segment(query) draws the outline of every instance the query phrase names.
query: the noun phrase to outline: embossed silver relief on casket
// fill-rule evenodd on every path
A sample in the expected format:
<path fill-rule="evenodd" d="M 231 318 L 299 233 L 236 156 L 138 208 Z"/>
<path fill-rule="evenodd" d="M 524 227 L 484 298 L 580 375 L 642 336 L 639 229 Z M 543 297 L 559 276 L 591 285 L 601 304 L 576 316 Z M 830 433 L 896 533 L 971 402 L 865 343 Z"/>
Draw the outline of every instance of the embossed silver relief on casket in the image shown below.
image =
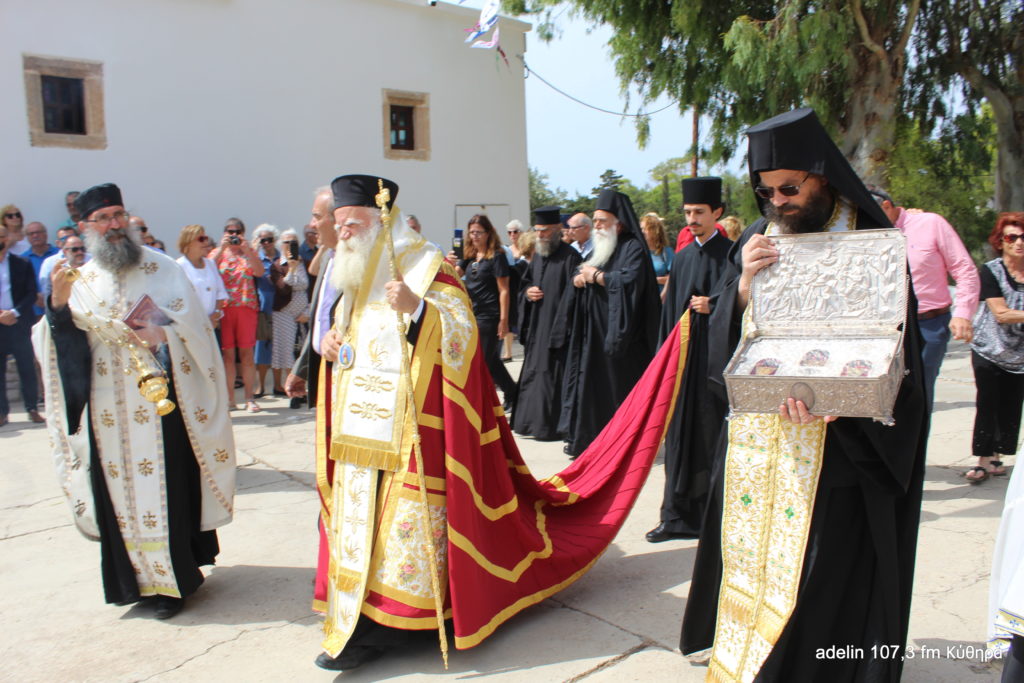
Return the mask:
<path fill-rule="evenodd" d="M 753 279 L 746 333 L 726 369 L 725 378 L 731 407 L 734 412 L 774 413 L 789 396 L 804 401 L 814 414 L 874 418 L 891 424 L 894 402 L 904 375 L 901 328 L 906 316 L 908 278 L 904 236 L 896 229 L 772 236 L 780 254 L 778 262 L 760 271 Z"/>

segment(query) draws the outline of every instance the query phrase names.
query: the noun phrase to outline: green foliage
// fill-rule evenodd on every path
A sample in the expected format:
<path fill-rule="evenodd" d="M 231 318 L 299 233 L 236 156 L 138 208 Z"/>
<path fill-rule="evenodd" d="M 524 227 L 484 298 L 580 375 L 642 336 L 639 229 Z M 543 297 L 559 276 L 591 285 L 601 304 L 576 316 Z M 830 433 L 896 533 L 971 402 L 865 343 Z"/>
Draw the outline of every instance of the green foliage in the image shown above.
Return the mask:
<path fill-rule="evenodd" d="M 933 137 L 926 134 L 924 125 L 905 118 L 898 127 L 898 142 L 893 154 L 888 188 L 898 206 L 917 208 L 942 215 L 956 228 L 965 244 L 977 261 L 984 261 L 983 250 L 985 240 L 995 222 L 996 212 L 991 205 L 994 181 L 994 149 L 992 143 L 995 127 L 991 111 L 986 107 L 976 114 L 964 114 L 946 122 Z"/>
<path fill-rule="evenodd" d="M 565 203 L 566 199 L 566 194 L 564 190 L 560 188 L 550 188 L 548 175 L 541 172 L 533 167 L 529 167 L 528 172 L 529 184 L 530 206 L 531 211 L 539 207 L 551 205 L 561 205 Z"/>
<path fill-rule="evenodd" d="M 551 189 L 548 185 L 548 176 L 537 169 L 530 168 L 531 208 L 551 204 L 559 204 L 567 214 L 582 212 L 589 215 L 593 213 L 597 196 L 603 188 L 611 187 L 630 196 L 638 217 L 649 212 L 657 213 L 663 220 L 673 246 L 680 230 L 685 227 L 686 222 L 682 207 L 681 179 L 690 177 L 690 160 L 680 157 L 667 159 L 650 170 L 650 181 L 641 188 L 610 168 L 601 174 L 598 185 L 593 188 L 591 196 L 579 194 L 570 199 L 562 188 Z M 723 176 L 723 198 L 726 205 L 725 215 L 737 215 L 746 226 L 760 215 L 752 190 L 746 178 L 727 173 Z"/>
<path fill-rule="evenodd" d="M 611 189 L 619 191 L 625 191 L 620 189 L 624 182 L 624 178 L 612 169 L 608 169 L 600 175 L 600 182 L 598 186 L 592 188 L 591 193 L 596 198 L 604 189 Z"/>
<path fill-rule="evenodd" d="M 851 88 L 856 88 L 870 59 L 855 21 L 855 14 L 847 0 L 624 0 L 570 0 L 567 4 L 586 19 L 610 26 L 615 33 L 608 43 L 623 90 L 632 85 L 640 94 L 639 110 L 663 95 L 677 101 L 681 111 L 696 106 L 712 124 L 707 149 L 691 150 L 712 163 L 729 159 L 735 152 L 735 141 L 742 128 L 796 106 L 811 105 L 834 131 L 845 127 Z M 861 0 L 861 11 L 869 37 L 887 49 L 900 50 L 898 40 L 912 15 L 901 0 Z M 506 0 L 506 10 L 541 14 L 550 25 L 552 8 L 563 5 L 562 0 Z M 637 132 L 649 135 L 649 122 Z"/>

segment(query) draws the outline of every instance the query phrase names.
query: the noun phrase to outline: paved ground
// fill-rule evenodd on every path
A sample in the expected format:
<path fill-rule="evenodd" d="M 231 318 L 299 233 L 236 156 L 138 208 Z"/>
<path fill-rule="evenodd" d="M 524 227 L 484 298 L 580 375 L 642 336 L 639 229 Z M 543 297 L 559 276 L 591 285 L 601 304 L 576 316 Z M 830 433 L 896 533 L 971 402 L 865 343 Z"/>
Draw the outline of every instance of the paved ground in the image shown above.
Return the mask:
<path fill-rule="evenodd" d="M 320 638 L 319 619 L 309 610 L 316 541 L 314 522 L 316 515 L 310 413 L 289 410 L 284 399 L 265 401 L 266 411 L 257 415 L 234 413 L 240 468 L 236 521 L 222 530 L 219 563 L 183 613 L 168 622 L 155 621 L 146 607 L 121 608 L 102 604 L 98 546 L 83 539 L 73 528 L 52 471 L 45 432 L 15 412 L 12 423 L 0 430 L 0 648 L 0 679 L 16 681 L 234 681 L 329 680 L 333 676 L 312 666 Z M 696 543 L 691 540 L 648 545 L 642 535 L 656 523 L 664 472 L 659 462 L 619 537 L 592 571 L 569 589 L 517 616 L 476 649 L 452 653 L 447 673 L 432 642 L 340 677 L 352 681 L 492 678 L 513 681 L 702 681 L 706 668 L 688 665 L 676 649 Z M 909 646 L 916 657 L 906 663 L 904 680 L 930 683 L 996 680 L 999 670 L 982 660 L 990 558 L 1007 479 L 970 486 L 959 476 L 969 460 L 974 389 L 967 351 L 959 342 L 952 347 L 939 382 L 929 454 Z M 566 466 L 560 445 L 520 440 L 520 447 L 539 478 Z"/>

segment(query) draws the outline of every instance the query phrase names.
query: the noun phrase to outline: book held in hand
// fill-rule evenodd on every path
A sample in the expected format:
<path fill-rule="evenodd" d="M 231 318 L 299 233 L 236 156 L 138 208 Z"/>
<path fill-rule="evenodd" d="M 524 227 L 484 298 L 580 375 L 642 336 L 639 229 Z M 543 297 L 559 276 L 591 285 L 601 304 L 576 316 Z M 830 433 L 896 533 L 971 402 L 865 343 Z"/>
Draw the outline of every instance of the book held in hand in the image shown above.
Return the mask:
<path fill-rule="evenodd" d="M 133 330 L 138 330 L 146 327 L 166 325 L 171 323 L 170 318 L 159 308 L 148 294 L 143 294 L 121 320 Z"/>

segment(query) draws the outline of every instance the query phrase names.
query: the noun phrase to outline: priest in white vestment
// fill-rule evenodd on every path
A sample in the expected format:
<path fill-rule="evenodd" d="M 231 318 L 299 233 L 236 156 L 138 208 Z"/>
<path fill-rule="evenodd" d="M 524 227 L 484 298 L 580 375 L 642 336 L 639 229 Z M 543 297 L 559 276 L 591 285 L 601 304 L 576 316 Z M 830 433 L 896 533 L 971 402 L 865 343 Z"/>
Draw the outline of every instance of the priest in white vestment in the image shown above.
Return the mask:
<path fill-rule="evenodd" d="M 232 520 L 235 482 L 235 450 L 229 417 L 223 366 L 210 322 L 187 277 L 169 256 L 142 247 L 130 227 L 119 188 L 109 183 L 88 189 L 75 200 L 82 219 L 79 225 L 93 259 L 75 271 L 62 260 L 51 273 L 52 293 L 46 302 L 46 315 L 34 328 L 34 344 L 46 387 L 46 417 L 59 480 L 80 533 L 100 542 L 103 586 L 107 603 L 126 605 L 150 598 L 155 618 L 173 617 L 204 580 L 199 566 L 213 564 L 219 548 L 215 529 Z M 159 402 L 162 385 L 167 387 L 167 398 Z M 139 388 L 154 390 L 147 398 Z"/>

